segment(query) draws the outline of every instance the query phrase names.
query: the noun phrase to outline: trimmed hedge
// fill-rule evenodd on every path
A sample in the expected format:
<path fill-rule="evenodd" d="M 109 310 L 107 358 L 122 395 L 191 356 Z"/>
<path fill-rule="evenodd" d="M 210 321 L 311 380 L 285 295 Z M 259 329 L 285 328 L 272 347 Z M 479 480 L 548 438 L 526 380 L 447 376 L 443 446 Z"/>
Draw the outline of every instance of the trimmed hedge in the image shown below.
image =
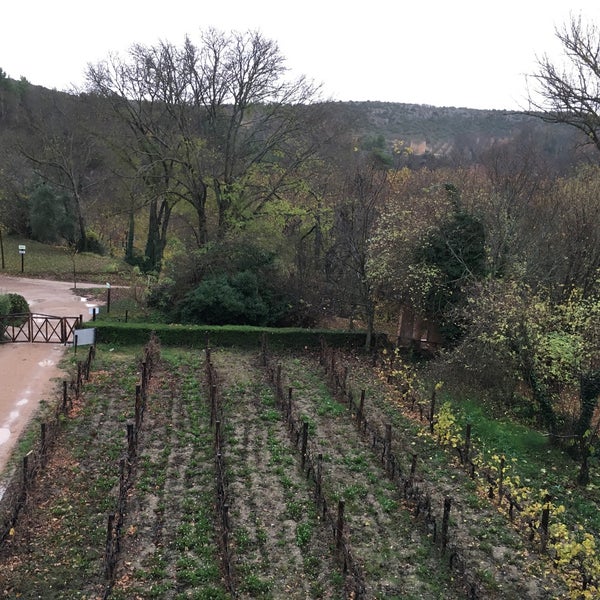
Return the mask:
<path fill-rule="evenodd" d="M 322 338 L 332 347 L 363 348 L 365 341 L 365 332 L 291 328 L 270 328 L 243 326 L 210 326 L 146 323 L 127 323 L 94 321 L 85 323 L 85 327 L 96 327 L 96 340 L 100 343 L 128 345 L 142 345 L 146 343 L 151 333 L 154 332 L 162 345 L 195 348 L 205 348 L 208 339 L 213 346 L 259 347 L 262 341 L 263 334 L 266 334 L 269 347 L 280 348 L 301 349 L 306 347 L 319 348 Z M 379 345 L 387 343 L 386 336 L 380 335 L 376 340 Z"/>

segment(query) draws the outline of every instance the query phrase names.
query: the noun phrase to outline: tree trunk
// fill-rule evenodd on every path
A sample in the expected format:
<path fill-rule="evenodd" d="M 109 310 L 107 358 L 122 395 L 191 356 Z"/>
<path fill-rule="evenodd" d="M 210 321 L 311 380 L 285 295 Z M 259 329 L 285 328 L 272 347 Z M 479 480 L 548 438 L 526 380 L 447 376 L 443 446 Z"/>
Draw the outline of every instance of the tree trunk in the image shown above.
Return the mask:
<path fill-rule="evenodd" d="M 127 237 L 126 244 L 125 257 L 126 261 L 132 263 L 134 256 L 134 251 L 135 229 L 135 219 L 134 212 L 132 209 L 129 214 L 129 219 Z"/>

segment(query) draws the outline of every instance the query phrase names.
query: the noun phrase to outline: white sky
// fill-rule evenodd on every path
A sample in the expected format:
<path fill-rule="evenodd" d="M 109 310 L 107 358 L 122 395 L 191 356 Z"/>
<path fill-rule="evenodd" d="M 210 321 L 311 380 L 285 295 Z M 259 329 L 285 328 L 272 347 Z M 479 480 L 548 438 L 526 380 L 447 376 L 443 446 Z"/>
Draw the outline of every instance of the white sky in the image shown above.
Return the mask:
<path fill-rule="evenodd" d="M 294 0 L 118 0 L 31 0 L 27 2 L 2 2 L 0 36 L 0 67 L 12 78 L 24 77 L 33 84 L 65 90 L 82 84 L 86 65 L 106 58 L 111 51 L 124 52 L 133 43 L 153 44 L 162 39 L 180 45 L 187 33 L 196 42 L 199 30 L 214 27 L 225 32 L 255 30 L 276 41 L 293 74 L 302 74 L 322 85 L 325 98 L 346 101 L 370 100 L 479 108 L 524 108 L 527 97 L 525 75 L 534 72 L 536 56 L 556 53 L 555 28 L 567 22 L 571 13 L 600 25 L 600 0 L 373 0 Z"/>

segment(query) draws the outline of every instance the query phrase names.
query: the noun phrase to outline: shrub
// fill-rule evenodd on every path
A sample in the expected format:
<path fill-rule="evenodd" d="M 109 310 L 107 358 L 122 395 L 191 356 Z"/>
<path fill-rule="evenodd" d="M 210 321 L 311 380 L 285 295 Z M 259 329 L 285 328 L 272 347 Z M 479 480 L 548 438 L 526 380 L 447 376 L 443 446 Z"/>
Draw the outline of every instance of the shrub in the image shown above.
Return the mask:
<path fill-rule="evenodd" d="M 6 294 L 2 294 L 4 295 L 0 295 L 0 316 L 4 316 L 10 314 L 11 301 L 10 300 L 9 296 Z"/>
<path fill-rule="evenodd" d="M 0 295 L 0 316 L 15 315 L 29 313 L 29 305 L 23 296 L 15 293 L 10 293 L 8 294 Z M 0 339 L 4 336 L 6 326 L 12 325 L 13 326 L 22 324 L 26 319 L 26 317 L 15 318 L 11 319 L 6 319 L 0 323 Z"/>
<path fill-rule="evenodd" d="M 10 304 L 9 310 L 7 314 L 22 314 L 29 313 L 30 309 L 28 303 L 24 297 L 16 293 L 8 293 L 8 297 Z"/>
<path fill-rule="evenodd" d="M 256 275 L 248 271 L 243 271 L 230 276 L 225 274 L 221 274 L 206 278 L 193 290 L 186 295 L 180 306 L 180 319 L 182 323 L 229 324 L 264 325 L 272 322 L 268 300 L 261 293 Z"/>

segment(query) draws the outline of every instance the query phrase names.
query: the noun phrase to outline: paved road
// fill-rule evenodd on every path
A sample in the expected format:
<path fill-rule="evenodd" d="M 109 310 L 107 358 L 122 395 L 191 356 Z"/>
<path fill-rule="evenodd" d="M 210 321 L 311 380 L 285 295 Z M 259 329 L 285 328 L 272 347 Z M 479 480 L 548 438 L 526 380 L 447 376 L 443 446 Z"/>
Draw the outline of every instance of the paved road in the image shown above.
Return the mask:
<path fill-rule="evenodd" d="M 17 343 L 13 344 L 0 344 L 0 473 L 3 471 L 19 437 L 42 399 L 51 400 L 58 399 L 58 382 L 67 376 L 57 367 L 65 350 L 65 346 L 49 343 Z M 0 294 L 9 293 L 19 293 L 28 301 L 31 311 L 56 316 L 83 317 L 84 321 L 90 318 L 88 300 L 78 295 L 72 283 L 10 277 L 0 275 Z M 98 287 L 98 284 L 79 283 L 80 288 Z"/>

